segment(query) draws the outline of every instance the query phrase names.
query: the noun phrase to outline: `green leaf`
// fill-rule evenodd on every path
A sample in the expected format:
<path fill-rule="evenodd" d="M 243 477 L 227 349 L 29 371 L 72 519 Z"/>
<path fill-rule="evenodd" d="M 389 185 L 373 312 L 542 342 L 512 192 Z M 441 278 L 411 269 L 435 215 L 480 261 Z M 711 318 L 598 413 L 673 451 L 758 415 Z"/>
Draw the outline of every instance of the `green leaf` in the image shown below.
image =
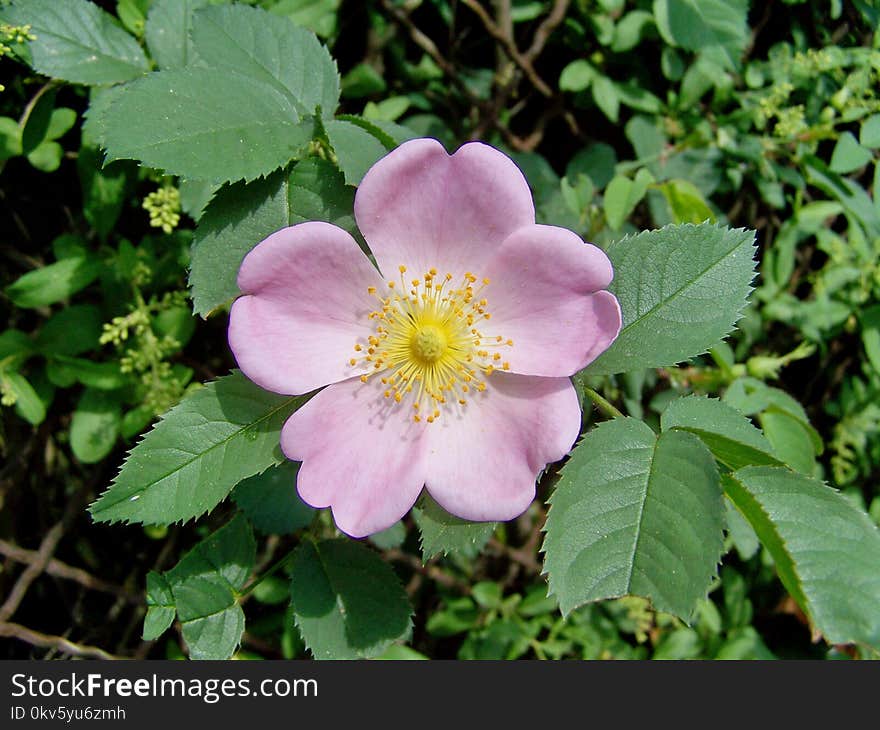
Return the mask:
<path fill-rule="evenodd" d="M 594 79 L 592 85 L 592 96 L 596 104 L 609 120 L 616 123 L 619 117 L 619 106 L 621 101 L 617 86 L 612 80 L 605 76 L 597 75 Z"/>
<path fill-rule="evenodd" d="M 287 417 L 303 402 L 303 398 L 281 396 L 263 391 L 236 371 L 194 392 L 167 413 L 130 453 L 113 483 L 89 508 L 94 520 L 168 524 L 200 516 L 223 500 L 238 482 L 283 461 L 279 446 L 280 429 Z"/>
<path fill-rule="evenodd" d="M 198 222 L 206 207 L 213 198 L 217 191 L 217 187 L 209 182 L 192 180 L 181 180 L 179 185 L 181 204 L 182 210 L 190 216 L 194 221 Z"/>
<path fill-rule="evenodd" d="M 26 333 L 16 329 L 8 329 L 0 333 L 0 361 L 5 361 L 5 367 L 14 368 L 27 359 L 35 350 L 34 343 Z"/>
<path fill-rule="evenodd" d="M 27 308 L 42 307 L 66 299 L 87 286 L 99 276 L 102 268 L 102 261 L 87 255 L 67 258 L 27 273 L 6 288 L 6 293 L 17 306 Z"/>
<path fill-rule="evenodd" d="M 743 560 L 748 560 L 754 556 L 760 548 L 760 542 L 754 530 L 732 503 L 726 496 L 725 500 L 726 508 L 726 519 L 729 538 Z"/>
<path fill-rule="evenodd" d="M 1 372 L 0 378 L 15 400 L 16 411 L 20 416 L 33 425 L 39 425 L 46 417 L 46 407 L 39 395 L 27 379 L 18 372 Z"/>
<path fill-rule="evenodd" d="M 91 84 L 113 84 L 136 78 L 148 70 L 148 62 L 134 38 L 117 25 L 112 17 L 88 0 L 29 0 L 25 2 L 20 1 L 0 11 L 0 19 L 12 25 L 29 25 L 36 40 L 29 42 L 33 68 L 40 73 L 74 83 Z"/>
<path fill-rule="evenodd" d="M 77 157 L 77 166 L 83 197 L 83 215 L 100 237 L 105 238 L 113 229 L 120 216 L 126 197 L 126 192 L 135 175 L 132 163 L 126 162 L 118 162 L 103 166 L 103 154 L 93 147 L 82 146 Z"/>
<path fill-rule="evenodd" d="M 145 27 L 145 38 L 151 55 L 160 69 L 165 70 L 184 67 L 190 64 L 195 57 L 191 35 L 193 15 L 196 10 L 209 4 L 212 0 L 156 0 L 150 8 Z"/>
<path fill-rule="evenodd" d="M 61 355 L 74 356 L 98 347 L 104 319 L 99 309 L 92 305 L 72 305 L 58 311 L 43 325 L 36 339 L 36 346 L 41 353 L 48 355 Z"/>
<path fill-rule="evenodd" d="M 48 173 L 56 171 L 60 166 L 64 152 L 62 147 L 57 142 L 44 142 L 27 155 L 27 159 L 33 167 L 43 172 Z"/>
<path fill-rule="evenodd" d="M 197 228 L 192 255 L 190 278 L 195 313 L 204 316 L 239 294 L 236 278 L 242 259 L 258 243 L 272 233 L 284 227 L 308 220 L 319 220 L 333 223 L 353 233 L 357 233 L 353 215 L 353 189 L 345 185 L 342 174 L 326 161 L 316 158 L 308 158 L 295 165 L 290 172 L 279 172 L 264 180 L 236 184 L 222 188 L 207 207 Z"/>
<path fill-rule="evenodd" d="M 859 144 L 852 132 L 844 132 L 839 138 L 832 154 L 829 169 L 834 172 L 842 174 L 847 174 L 867 165 L 873 158 L 873 152 Z"/>
<path fill-rule="evenodd" d="M 579 92 L 585 90 L 592 82 L 596 77 L 597 73 L 593 66 L 585 59 L 578 59 L 568 64 L 563 70 L 560 75 L 559 82 L 559 87 L 561 91 Z"/>
<path fill-rule="evenodd" d="M 424 562 L 437 555 L 458 554 L 468 558 L 474 558 L 482 551 L 495 529 L 496 522 L 472 522 L 450 515 L 432 498 L 424 492 L 413 511 L 413 516 L 420 530 L 421 538 L 422 558 Z"/>
<path fill-rule="evenodd" d="M 291 573 L 291 598 L 296 623 L 307 646 L 316 659 L 345 659 L 368 658 L 382 654 L 393 642 L 405 638 L 410 630 L 412 609 L 403 588 L 393 571 L 376 553 L 359 543 L 345 539 L 323 541 L 318 543 L 305 542 L 295 551 Z"/>
<path fill-rule="evenodd" d="M 116 11 L 119 18 L 124 27 L 136 36 L 141 36 L 143 33 L 147 10 L 152 0 L 117 0 L 116 5 Z"/>
<path fill-rule="evenodd" d="M 0 117 L 0 160 L 5 160 L 22 154 L 21 129 L 17 121 L 8 117 Z"/>
<path fill-rule="evenodd" d="M 68 387 L 75 382 L 101 390 L 114 390 L 125 386 L 128 382 L 128 378 L 123 374 L 117 361 L 97 362 L 90 360 L 62 355 L 58 355 L 51 358 L 47 364 L 47 375 L 50 381 L 59 387 Z"/>
<path fill-rule="evenodd" d="M 639 44 L 647 27 L 654 25 L 654 19 L 651 13 L 641 10 L 633 10 L 622 17 L 615 27 L 614 38 L 611 49 L 616 53 L 627 52 Z"/>
<path fill-rule="evenodd" d="M 237 598 L 254 568 L 256 547 L 251 527 L 245 518 L 239 514 L 233 520 L 201 542 L 181 559 L 179 563 L 165 575 L 173 597 L 191 658 L 196 659 L 227 659 L 233 654 L 240 642 L 246 619 Z"/>
<path fill-rule="evenodd" d="M 288 185 L 289 218 L 291 224 L 309 221 L 321 221 L 330 222 L 352 233 L 355 237 L 359 236 L 353 213 L 355 188 L 345 184 L 344 175 L 329 162 L 315 156 L 302 161 L 295 166 L 291 172 Z"/>
<path fill-rule="evenodd" d="M 669 44 L 679 46 L 692 51 L 714 48 L 722 49 L 723 57 L 732 68 L 737 66 L 750 38 L 747 20 L 748 10 L 748 0 L 654 0 L 653 7 L 654 17 L 661 35 Z"/>
<path fill-rule="evenodd" d="M 145 616 L 142 637 L 146 641 L 151 641 L 156 639 L 170 627 L 176 614 L 176 607 L 170 586 L 164 576 L 151 570 L 147 575 L 146 586 L 146 598 L 147 612 Z"/>
<path fill-rule="evenodd" d="M 332 118 L 338 104 L 340 92 L 339 78 L 335 62 L 327 50 L 310 31 L 296 25 L 289 18 L 279 17 L 259 8 L 227 5 L 202 9 L 194 14 L 192 37 L 199 61 L 214 69 L 223 69 L 244 75 L 273 87 L 285 95 L 303 116 L 313 114 L 319 106 L 323 117 Z"/>
<path fill-rule="evenodd" d="M 606 219 L 611 229 L 616 231 L 620 229 L 623 224 L 647 192 L 648 186 L 653 180 L 653 176 L 646 169 L 641 168 L 633 181 L 622 175 L 615 176 L 608 185 L 605 192 L 603 203 Z"/>
<path fill-rule="evenodd" d="M 366 63 L 360 63 L 345 74 L 341 82 L 343 95 L 347 98 L 358 98 L 376 95 L 386 91 L 387 85 L 383 77 L 373 66 Z"/>
<path fill-rule="evenodd" d="M 783 461 L 797 471 L 810 475 L 814 472 L 816 464 L 814 449 L 814 443 L 807 428 L 800 420 L 781 410 L 770 408 L 759 415 L 759 420 L 765 435 L 775 451 Z"/>
<path fill-rule="evenodd" d="M 716 218 L 697 186 L 687 180 L 675 179 L 659 185 L 659 189 L 666 199 L 675 223 L 701 223 L 705 221 L 715 224 Z"/>
<path fill-rule="evenodd" d="M 325 124 L 326 133 L 335 153 L 339 168 L 344 174 L 346 184 L 357 186 L 369 168 L 382 157 L 386 155 L 388 151 L 381 141 L 375 136 L 359 125 L 347 120 L 332 120 Z"/>
<path fill-rule="evenodd" d="M 258 531 L 269 534 L 289 534 L 309 525 L 315 516 L 315 511 L 301 500 L 297 493 L 296 484 L 299 464 L 287 461 L 279 465 L 270 467 L 261 474 L 250 477 L 239 483 L 232 492 L 232 498 L 245 514 Z"/>
<path fill-rule="evenodd" d="M 707 351 L 730 332 L 746 304 L 754 274 L 754 232 L 706 224 L 696 225 L 674 225 L 624 238 L 611 244 L 606 250 L 614 267 L 614 280 L 609 288 L 618 297 L 623 315 L 623 328 L 612 346 L 586 369 L 589 375 L 611 374 L 674 364 Z"/>
<path fill-rule="evenodd" d="M 550 501 L 543 552 L 551 592 L 558 597 L 563 615 L 588 602 L 632 594 L 652 599 L 654 608 L 688 619 L 698 603 L 707 593 L 723 548 L 724 506 L 714 458 L 695 435 L 674 429 L 657 436 L 647 425 L 633 419 L 622 418 L 600 424 L 573 450 Z"/>
<path fill-rule="evenodd" d="M 118 398 L 112 394 L 93 388 L 87 388 L 83 393 L 73 414 L 70 430 L 70 442 L 72 451 L 79 461 L 86 463 L 96 463 L 108 455 L 115 445 L 118 436 L 121 419 L 121 411 Z"/>
<path fill-rule="evenodd" d="M 241 182 L 221 188 L 206 208 L 197 228 L 193 245 L 189 282 L 192 293 L 194 313 L 205 316 L 239 294 L 236 278 L 242 259 L 256 244 L 272 233 L 291 224 L 291 212 L 288 199 L 289 179 L 286 172 L 278 172 L 266 178 L 248 183 Z"/>
<path fill-rule="evenodd" d="M 772 555 L 780 578 L 788 591 L 829 643 L 863 643 L 880 649 L 880 571 L 880 532 L 867 516 L 839 493 L 816 480 L 778 467 L 748 467 L 724 478 L 724 490 L 753 527 L 764 545 Z"/>
<path fill-rule="evenodd" d="M 875 114 L 863 121 L 860 130 L 860 144 L 866 147 L 874 149 L 880 147 L 880 114 Z"/>
<path fill-rule="evenodd" d="M 101 109 L 100 120 L 108 160 L 133 159 L 164 170 L 169 174 L 219 183 L 242 179 L 251 180 L 279 168 L 298 155 L 312 136 L 312 123 L 302 122 L 291 99 L 272 85 L 223 68 L 189 68 L 157 72 L 123 87 L 114 96 L 112 104 Z"/>
<path fill-rule="evenodd" d="M 406 527 L 402 521 L 398 521 L 391 526 L 377 533 L 374 533 L 368 538 L 371 543 L 381 550 L 386 550 L 399 547 L 404 543 L 407 533 Z"/>
<path fill-rule="evenodd" d="M 278 0 L 270 9 L 272 13 L 287 16 L 298 25 L 309 28 L 321 37 L 328 37 L 334 35 L 337 27 L 337 12 L 342 0 Z"/>
<path fill-rule="evenodd" d="M 717 399 L 693 395 L 673 401 L 661 414 L 661 424 L 663 431 L 676 429 L 688 431 L 699 437 L 721 463 L 734 470 L 749 465 L 781 465 L 781 461 L 774 455 L 773 447 L 757 428 L 742 414 Z"/>
<path fill-rule="evenodd" d="M 26 155 L 33 151 L 41 143 L 46 139 L 55 103 L 56 91 L 53 87 L 44 86 L 37 94 L 25 110 L 25 115 L 19 124 L 21 131 L 20 137 L 22 153 Z"/>

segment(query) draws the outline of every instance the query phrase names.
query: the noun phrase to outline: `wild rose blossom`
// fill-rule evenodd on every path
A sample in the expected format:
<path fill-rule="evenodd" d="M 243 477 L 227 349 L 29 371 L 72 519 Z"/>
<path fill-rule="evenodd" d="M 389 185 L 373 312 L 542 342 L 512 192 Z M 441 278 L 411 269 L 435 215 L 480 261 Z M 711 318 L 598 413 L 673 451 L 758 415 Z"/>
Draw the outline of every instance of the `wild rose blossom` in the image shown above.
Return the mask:
<path fill-rule="evenodd" d="M 613 276 L 606 254 L 565 228 L 536 224 L 532 196 L 525 178 L 511 159 L 489 145 L 468 142 L 450 157 L 436 139 L 415 139 L 400 146 L 370 168 L 356 192 L 354 211 L 357 223 L 376 260 L 378 271 L 348 232 L 327 223 L 309 222 L 282 229 L 265 239 L 244 258 L 237 281 L 243 294 L 232 306 L 228 340 L 241 370 L 266 390 L 295 396 L 324 388 L 289 418 L 282 430 L 281 447 L 287 458 L 302 462 L 296 486 L 303 500 L 316 508 L 331 507 L 338 528 L 355 538 L 389 528 L 411 508 L 424 487 L 447 512 L 472 521 L 510 520 L 522 513 L 534 499 L 536 478 L 545 465 L 565 457 L 580 432 L 581 416 L 576 393 L 569 377 L 606 350 L 622 325 L 618 301 L 606 289 Z"/>

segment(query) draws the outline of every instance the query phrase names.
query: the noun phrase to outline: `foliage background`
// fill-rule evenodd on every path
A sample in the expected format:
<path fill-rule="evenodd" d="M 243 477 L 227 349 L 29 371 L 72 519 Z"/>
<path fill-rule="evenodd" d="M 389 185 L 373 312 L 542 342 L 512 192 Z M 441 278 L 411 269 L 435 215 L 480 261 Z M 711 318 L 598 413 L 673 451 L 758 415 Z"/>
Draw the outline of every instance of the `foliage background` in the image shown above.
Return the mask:
<path fill-rule="evenodd" d="M 670 223 L 710 220 L 758 230 L 760 265 L 752 303 L 731 340 L 683 366 L 588 381 L 624 412 L 655 424 L 672 397 L 693 392 L 745 403 L 794 397 L 804 408 L 756 404 L 752 411 L 777 452 L 800 471 L 821 476 L 880 521 L 876 482 L 880 431 L 880 209 L 874 198 L 880 131 L 878 10 L 872 2 L 671 0 L 546 2 L 263 0 L 254 3 L 311 29 L 327 43 L 342 75 L 341 112 L 362 115 L 380 128 L 438 137 L 451 149 L 469 138 L 485 139 L 510 151 L 533 186 L 540 221 L 571 227 L 602 246 L 629 233 Z M 48 81 L 7 55 L 0 62 L 0 223 L 5 330 L 0 336 L 2 415 L 0 627 L 4 657 L 99 656 L 182 657 L 181 624 L 157 640 L 141 639 L 148 571 L 167 571 L 195 544 L 229 519 L 236 505 L 226 504 L 198 522 L 162 528 L 94 525 L 84 509 L 112 480 L 125 453 L 156 418 L 197 384 L 224 375 L 233 364 L 225 343 L 225 315 L 195 318 L 186 294 L 190 243 L 211 191 L 122 160 L 102 169 L 87 87 Z M 547 594 L 539 555 L 545 511 L 539 504 L 468 551 L 424 560 L 413 518 L 371 541 L 393 567 L 415 608 L 411 638 L 389 656 L 445 658 L 845 658 L 859 651 L 812 640 L 806 619 L 777 579 L 772 561 L 745 524 L 732 521 L 721 576 L 690 627 L 634 597 L 587 606 L 562 619 Z M 286 606 L 290 591 L 283 570 L 266 578 L 241 601 L 248 621 L 239 655 L 253 659 L 308 656 Z M 150 0 L 99 2 L 142 45 Z M 294 538 L 283 534 L 257 535 L 257 573 L 285 553 Z M 552 488 L 553 474 L 541 481 L 543 497 Z"/>

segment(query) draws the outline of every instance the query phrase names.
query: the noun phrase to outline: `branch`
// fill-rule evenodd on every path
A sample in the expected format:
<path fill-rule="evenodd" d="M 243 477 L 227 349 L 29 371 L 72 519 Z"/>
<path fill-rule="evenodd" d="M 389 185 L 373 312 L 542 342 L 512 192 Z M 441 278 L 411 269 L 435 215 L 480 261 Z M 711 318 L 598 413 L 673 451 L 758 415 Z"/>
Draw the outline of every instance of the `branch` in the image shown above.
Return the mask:
<path fill-rule="evenodd" d="M 92 575 L 83 569 L 71 566 L 52 557 L 45 565 L 44 572 L 56 577 L 71 580 L 88 589 L 109 593 L 132 603 L 140 603 L 141 596 L 132 594 L 121 587 L 107 582 Z M 0 554 L 17 562 L 31 566 L 40 564 L 41 559 L 38 552 L 25 549 L 0 539 Z"/>
<path fill-rule="evenodd" d="M 556 0 L 550 13 L 540 25 L 534 35 L 532 43 L 528 50 L 523 54 L 523 58 L 533 63 L 543 50 L 549 38 L 564 18 L 570 4 L 569 0 Z"/>
<path fill-rule="evenodd" d="M 124 658 L 109 653 L 100 648 L 86 645 L 77 644 L 61 636 L 43 634 L 18 624 L 9 622 L 0 622 L 0 636 L 18 639 L 34 646 L 53 649 L 72 656 L 109 660 L 115 660 Z"/>
<path fill-rule="evenodd" d="M 507 34 L 496 25 L 483 6 L 476 0 L 461 0 L 463 4 L 477 14 L 487 31 L 501 46 L 513 62 L 521 69 L 532 84 L 544 97 L 551 98 L 555 95 L 553 90 L 540 77 L 535 71 L 530 59 L 523 56 L 519 51 L 512 36 Z"/>

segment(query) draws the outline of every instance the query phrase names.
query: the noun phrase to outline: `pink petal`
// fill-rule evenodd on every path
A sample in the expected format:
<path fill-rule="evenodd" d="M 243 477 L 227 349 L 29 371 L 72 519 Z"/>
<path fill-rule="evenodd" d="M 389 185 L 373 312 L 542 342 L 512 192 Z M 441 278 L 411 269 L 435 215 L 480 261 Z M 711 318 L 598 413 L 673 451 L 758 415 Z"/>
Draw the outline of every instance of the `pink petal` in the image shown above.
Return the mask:
<path fill-rule="evenodd" d="M 484 293 L 492 319 L 481 327 L 484 334 L 513 340 L 514 346 L 501 349 L 504 360 L 509 362 L 511 372 L 542 376 L 568 376 L 583 368 L 605 350 L 618 335 L 621 325 L 621 313 L 616 297 L 603 289 L 610 283 L 613 274 L 610 262 L 602 250 L 585 242 L 571 230 L 545 225 L 535 225 L 519 229 L 506 240 L 486 268 L 486 276 L 491 280 Z"/>
<path fill-rule="evenodd" d="M 427 424 L 412 423 L 409 411 L 383 398 L 379 381 L 375 379 L 366 384 L 354 379 L 332 385 L 321 391 L 289 418 L 282 429 L 281 448 L 288 458 L 303 462 L 298 474 L 297 489 L 303 500 L 317 509 L 331 506 L 336 526 L 351 537 L 360 537 L 380 531 L 394 524 L 412 507 L 424 484 L 425 478 L 423 433 Z"/>
<path fill-rule="evenodd" d="M 570 449 L 580 431 L 581 417 L 576 392 L 569 378 L 539 378 L 495 372 L 487 379 L 487 391 L 474 397 L 458 414 L 445 413 L 424 431 L 428 447 L 426 454 L 427 489 L 436 501 L 450 513 L 465 519 L 479 521 L 509 520 L 524 512 L 534 498 L 537 476 L 546 465 L 562 458 Z"/>
<path fill-rule="evenodd" d="M 324 385 L 351 377 L 361 371 L 349 364 L 356 341 L 362 343 L 371 330 L 366 318 L 377 302 L 366 292 L 369 286 L 381 287 L 383 282 L 379 274 L 346 231 L 327 223 L 308 222 L 278 231 L 256 246 L 245 258 L 239 271 L 238 284 L 244 295 L 235 301 L 231 310 L 228 336 L 230 346 L 239 366 L 247 377 L 266 390 L 287 394 L 302 394 Z"/>
<path fill-rule="evenodd" d="M 479 275 L 481 267 L 510 233 L 520 227 L 534 223 L 534 206 L 528 184 L 516 164 L 496 149 L 477 142 L 465 144 L 450 157 L 440 143 L 432 139 L 416 139 L 403 144 L 378 162 L 369 170 L 358 188 L 355 200 L 355 218 L 383 274 L 396 279 L 398 266 L 406 265 L 410 276 L 418 277 L 434 267 L 442 274 L 450 272 L 458 279 L 467 270 Z"/>

